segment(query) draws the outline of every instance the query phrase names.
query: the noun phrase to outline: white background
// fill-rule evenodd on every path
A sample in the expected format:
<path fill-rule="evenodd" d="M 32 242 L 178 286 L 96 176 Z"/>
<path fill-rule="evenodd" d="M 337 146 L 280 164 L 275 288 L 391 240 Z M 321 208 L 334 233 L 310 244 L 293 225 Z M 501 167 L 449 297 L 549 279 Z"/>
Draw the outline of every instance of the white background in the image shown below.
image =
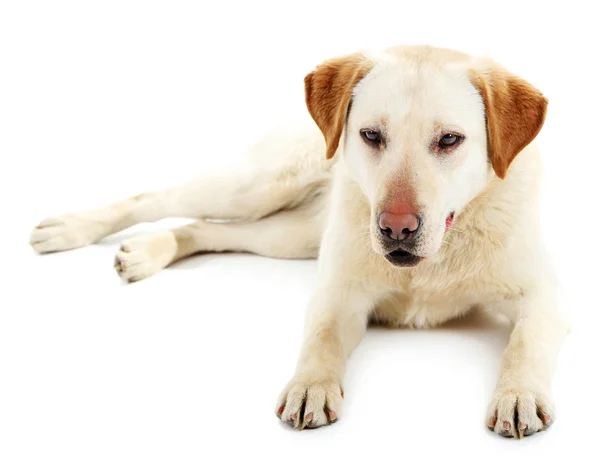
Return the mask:
<path fill-rule="evenodd" d="M 599 153 L 597 48 L 600 40 L 591 2 L 375 2 L 287 2 L 11 1 L 0 3 L 0 186 L 2 259 L 0 269 L 0 468 L 133 468 L 365 466 L 382 467 L 527 467 L 587 459 L 574 467 L 591 467 L 598 434 L 598 251 Z M 508 333 L 504 328 L 476 319 L 429 331 L 371 330 L 349 361 L 344 418 L 331 427 L 300 433 L 281 424 L 274 416 L 275 399 L 293 371 L 300 343 L 304 309 L 314 287 L 316 262 L 271 260 L 240 254 L 198 256 L 180 263 L 143 282 L 123 286 L 112 269 L 114 251 L 125 237 L 178 224 L 181 220 L 136 227 L 83 250 L 36 257 L 27 244 L 30 229 L 45 216 L 96 207 L 144 191 L 175 184 L 221 165 L 232 165 L 259 136 L 286 117 L 303 111 L 303 76 L 326 58 L 366 47 L 423 42 L 491 56 L 544 91 L 550 101 L 548 120 L 539 138 L 547 171 L 542 209 L 544 233 L 573 304 L 575 327 L 561 354 L 554 388 L 559 417 L 550 431 L 519 441 L 503 439 L 485 429 L 484 416 Z"/>

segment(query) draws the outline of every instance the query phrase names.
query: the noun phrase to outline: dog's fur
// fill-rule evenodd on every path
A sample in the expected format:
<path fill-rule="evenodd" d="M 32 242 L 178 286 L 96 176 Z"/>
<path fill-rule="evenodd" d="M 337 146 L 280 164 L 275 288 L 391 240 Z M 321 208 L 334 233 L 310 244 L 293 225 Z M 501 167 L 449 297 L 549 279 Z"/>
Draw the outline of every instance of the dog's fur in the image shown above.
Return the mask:
<path fill-rule="evenodd" d="M 82 247 L 137 223 L 154 221 L 167 217 L 192 217 L 200 220 L 174 230 L 126 240 L 117 254 L 115 267 L 123 279 L 135 282 L 151 275 L 179 259 L 200 251 L 245 251 L 280 258 L 319 258 L 319 285 L 309 308 L 304 343 L 294 378 L 287 384 L 275 408 L 279 418 L 299 428 L 322 426 L 341 417 L 343 397 L 342 384 L 346 359 L 363 335 L 369 321 L 398 326 L 430 327 L 477 309 L 507 316 L 515 326 L 503 358 L 501 375 L 487 414 L 487 426 L 501 435 L 520 438 L 548 427 L 556 418 L 550 390 L 556 356 L 569 325 L 557 306 L 555 277 L 540 243 L 535 199 L 540 177 L 540 158 L 533 141 L 543 124 L 547 101 L 536 88 L 491 61 L 444 49 L 410 46 L 360 53 L 327 61 L 305 78 L 307 109 L 317 124 L 275 132 L 251 150 L 252 169 L 242 173 L 208 177 L 162 191 L 144 194 L 100 209 L 45 219 L 33 232 L 31 242 L 38 253 Z M 406 247 L 415 261 L 407 267 L 394 266 L 385 258 L 394 246 L 379 233 L 377 216 L 383 211 L 412 210 L 422 218 L 418 236 Z M 436 145 L 441 136 L 450 132 L 465 136 L 458 145 L 447 150 Z M 386 140 L 373 147 L 360 135 L 363 129 L 377 129 Z"/>

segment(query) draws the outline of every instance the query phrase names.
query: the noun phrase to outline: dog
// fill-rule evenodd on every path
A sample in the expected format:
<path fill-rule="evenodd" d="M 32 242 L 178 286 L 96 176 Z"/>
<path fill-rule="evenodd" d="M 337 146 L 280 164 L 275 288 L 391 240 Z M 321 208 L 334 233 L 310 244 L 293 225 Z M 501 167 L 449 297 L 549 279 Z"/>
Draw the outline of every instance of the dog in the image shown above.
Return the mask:
<path fill-rule="evenodd" d="M 399 46 L 380 51 L 364 51 L 328 60 L 305 77 L 305 99 L 310 116 L 305 125 L 281 129 L 265 137 L 248 152 L 249 169 L 196 179 L 183 185 L 140 195 L 99 209 L 47 218 L 32 231 L 31 244 L 38 254 L 82 247 L 135 224 L 170 217 L 191 217 L 198 221 L 169 231 L 124 240 L 116 255 L 115 268 L 124 281 L 140 281 L 181 258 L 200 252 L 242 251 L 280 258 L 318 258 L 318 286 L 308 308 L 304 341 L 294 376 L 281 393 L 275 409 L 277 417 L 299 429 L 321 427 L 342 417 L 344 364 L 371 322 L 390 326 L 431 327 L 479 309 L 508 318 L 514 326 L 503 357 L 500 375 L 486 418 L 487 426 L 501 436 L 521 438 L 549 428 L 556 418 L 550 389 L 557 356 L 570 326 L 564 311 L 558 305 L 556 275 L 540 240 L 536 203 L 542 163 L 534 140 L 544 124 L 548 101 L 539 90 L 490 59 L 429 46 Z"/>

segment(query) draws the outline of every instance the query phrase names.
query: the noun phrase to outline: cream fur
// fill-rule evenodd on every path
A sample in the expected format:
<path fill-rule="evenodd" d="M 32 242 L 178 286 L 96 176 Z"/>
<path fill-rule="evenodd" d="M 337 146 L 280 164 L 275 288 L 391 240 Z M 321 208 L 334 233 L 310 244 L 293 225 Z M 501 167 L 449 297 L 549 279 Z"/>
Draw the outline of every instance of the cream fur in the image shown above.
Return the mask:
<path fill-rule="evenodd" d="M 567 317 L 557 307 L 557 284 L 541 244 L 537 225 L 536 195 L 540 177 L 540 157 L 534 143 L 525 148 L 514 161 L 504 181 L 496 177 L 488 161 L 485 116 L 481 97 L 468 80 L 467 68 L 474 60 L 460 53 L 428 48 L 396 48 L 370 56 L 375 67 L 354 89 L 353 104 L 336 159 L 326 161 L 323 137 L 311 121 L 303 130 L 297 126 L 272 133 L 250 151 L 247 171 L 195 180 L 181 186 L 146 194 L 93 211 L 48 218 L 32 231 L 31 243 L 38 253 L 82 247 L 134 224 L 169 217 L 194 217 L 197 222 L 174 230 L 124 241 L 114 266 L 125 281 L 142 280 L 181 258 L 201 251 L 246 251 L 279 258 L 319 258 L 319 284 L 308 310 L 304 343 L 293 379 L 285 388 L 277 404 L 277 416 L 299 428 L 322 426 L 342 416 L 343 397 L 342 386 L 346 359 L 363 336 L 369 320 L 396 326 L 432 327 L 476 309 L 507 316 L 515 326 L 503 358 L 502 371 L 486 419 L 489 428 L 505 436 L 521 437 L 546 428 L 556 419 L 550 390 L 555 360 L 568 327 Z M 412 268 L 396 268 L 385 259 L 374 228 L 377 213 L 397 197 L 397 186 L 412 185 L 419 203 L 428 216 L 423 243 L 417 249 L 426 259 Z M 443 128 L 449 121 L 468 137 L 460 149 L 445 161 L 431 157 L 425 144 L 432 129 Z M 368 153 L 357 130 L 374 122 L 384 122 L 392 145 L 377 159 Z M 455 225 L 445 234 L 443 223 L 449 211 L 456 211 Z M 218 190 L 220 198 L 210 197 Z"/>

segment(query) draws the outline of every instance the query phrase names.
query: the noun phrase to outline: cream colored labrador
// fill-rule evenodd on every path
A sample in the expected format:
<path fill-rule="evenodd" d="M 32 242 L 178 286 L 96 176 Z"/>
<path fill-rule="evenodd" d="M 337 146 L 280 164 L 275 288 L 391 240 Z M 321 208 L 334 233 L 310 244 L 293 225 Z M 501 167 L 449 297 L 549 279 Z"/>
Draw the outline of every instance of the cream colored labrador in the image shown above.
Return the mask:
<path fill-rule="evenodd" d="M 540 158 L 533 141 L 543 125 L 548 102 L 536 88 L 491 61 L 444 49 L 411 46 L 356 54 L 326 61 L 305 78 L 306 104 L 315 123 L 276 132 L 251 150 L 249 171 L 202 178 L 178 187 L 138 196 L 103 208 L 44 219 L 33 231 L 30 242 L 39 253 L 82 247 L 140 222 L 151 222 L 167 217 L 194 217 L 199 221 L 170 231 L 125 240 L 116 256 L 115 268 L 126 281 L 140 280 L 193 253 L 212 251 L 246 251 L 279 258 L 319 258 L 318 288 L 309 306 L 304 343 L 295 374 L 280 396 L 275 413 L 296 428 L 317 427 L 335 422 L 342 414 L 345 361 L 361 339 L 369 321 L 396 326 L 431 327 L 479 308 L 508 317 L 515 325 L 504 355 L 499 381 L 489 407 L 487 426 L 501 435 L 519 438 L 550 427 L 556 417 L 550 387 L 557 354 L 570 324 L 557 307 L 556 280 L 540 241 L 535 201 L 540 177 Z"/>

